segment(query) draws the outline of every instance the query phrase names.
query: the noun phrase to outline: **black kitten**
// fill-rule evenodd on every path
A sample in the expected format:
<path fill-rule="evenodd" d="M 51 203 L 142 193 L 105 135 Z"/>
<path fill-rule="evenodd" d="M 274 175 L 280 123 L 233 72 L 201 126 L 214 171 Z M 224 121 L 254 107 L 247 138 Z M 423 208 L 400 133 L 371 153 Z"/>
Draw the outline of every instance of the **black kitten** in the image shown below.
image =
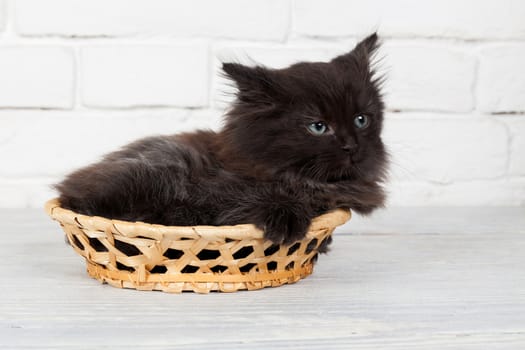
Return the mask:
<path fill-rule="evenodd" d="M 381 184 L 385 177 L 386 153 L 380 137 L 383 117 L 383 104 L 379 89 L 380 79 L 376 77 L 370 63 L 371 56 L 378 47 L 377 35 L 373 34 L 358 44 L 352 51 L 329 62 L 299 63 L 284 69 L 269 69 L 261 66 L 249 67 L 233 63 L 222 64 L 225 74 L 236 82 L 238 89 L 237 100 L 227 114 L 224 128 L 219 132 L 206 131 L 142 139 L 106 156 L 100 162 L 78 170 L 57 185 L 62 206 L 87 215 L 97 215 L 117 219 L 171 225 L 224 225 L 252 223 L 265 231 L 265 237 L 276 243 L 290 243 L 303 238 L 313 217 L 337 207 L 349 207 L 359 213 L 368 213 L 383 204 L 385 196 Z"/>

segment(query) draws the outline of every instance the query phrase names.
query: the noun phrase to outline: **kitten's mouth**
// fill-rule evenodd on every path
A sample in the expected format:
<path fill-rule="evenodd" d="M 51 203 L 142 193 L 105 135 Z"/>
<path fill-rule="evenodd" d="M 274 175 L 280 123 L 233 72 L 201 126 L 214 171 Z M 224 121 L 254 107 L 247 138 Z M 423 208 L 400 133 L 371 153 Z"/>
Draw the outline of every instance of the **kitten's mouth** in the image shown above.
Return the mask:
<path fill-rule="evenodd" d="M 359 155 L 354 154 L 344 158 L 339 162 L 339 167 L 333 169 L 333 170 L 329 175 L 326 182 L 350 181 L 357 180 L 363 177 L 364 175 L 362 167 L 363 165 L 363 160 Z"/>
<path fill-rule="evenodd" d="M 355 164 L 359 163 L 362 159 L 360 153 L 353 153 L 355 154 L 351 154 L 349 157 L 351 161 L 351 164 Z"/>

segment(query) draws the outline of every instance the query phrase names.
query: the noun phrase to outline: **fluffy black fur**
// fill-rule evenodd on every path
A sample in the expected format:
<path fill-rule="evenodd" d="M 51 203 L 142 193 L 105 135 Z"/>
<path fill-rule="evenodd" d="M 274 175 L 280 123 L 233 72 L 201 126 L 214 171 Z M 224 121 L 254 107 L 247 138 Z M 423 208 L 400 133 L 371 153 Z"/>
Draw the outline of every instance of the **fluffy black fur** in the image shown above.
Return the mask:
<path fill-rule="evenodd" d="M 291 243 L 303 237 L 313 217 L 337 207 L 349 207 L 357 212 L 366 214 L 383 204 L 385 196 L 381 184 L 385 177 L 386 153 L 380 136 L 383 117 L 383 104 L 379 88 L 380 79 L 375 76 L 369 60 L 378 46 L 377 34 L 373 34 L 362 41 L 349 53 L 336 57 L 331 62 L 298 63 L 284 69 L 269 69 L 261 66 L 249 67 L 234 63 L 224 63 L 223 70 L 238 86 L 237 100 L 225 117 L 225 125 L 220 132 L 205 131 L 167 136 L 159 136 L 142 139 L 106 156 L 99 162 L 76 171 L 56 186 L 62 206 L 83 214 L 103 216 L 116 219 L 171 225 L 226 225 L 251 222 L 265 231 L 266 238 L 278 243 Z M 321 135 L 315 135 L 307 128 L 315 122 L 324 122 L 329 128 Z M 360 115 L 366 116 L 369 124 L 363 128 L 356 127 L 355 118 Z"/>

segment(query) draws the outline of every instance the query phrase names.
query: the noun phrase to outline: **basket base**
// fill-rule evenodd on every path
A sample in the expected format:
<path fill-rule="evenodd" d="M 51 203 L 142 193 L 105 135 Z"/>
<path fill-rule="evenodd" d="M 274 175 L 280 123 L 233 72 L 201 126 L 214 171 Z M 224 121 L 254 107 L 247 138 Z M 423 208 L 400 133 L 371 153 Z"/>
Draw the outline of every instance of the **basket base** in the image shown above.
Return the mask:
<path fill-rule="evenodd" d="M 270 287 L 276 287 L 285 284 L 292 284 L 312 274 L 313 270 L 313 263 L 307 263 L 302 267 L 284 271 L 262 273 L 252 272 L 239 275 L 231 275 L 215 273 L 173 274 L 174 275 L 158 274 L 151 274 L 144 270 L 135 272 L 119 271 L 111 271 L 101 266 L 87 261 L 87 271 L 89 275 L 103 283 L 107 283 L 113 287 L 151 291 L 153 290 L 171 293 L 180 293 L 186 291 L 191 291 L 204 294 L 214 291 L 221 292 L 233 292 L 241 290 L 255 290 Z"/>

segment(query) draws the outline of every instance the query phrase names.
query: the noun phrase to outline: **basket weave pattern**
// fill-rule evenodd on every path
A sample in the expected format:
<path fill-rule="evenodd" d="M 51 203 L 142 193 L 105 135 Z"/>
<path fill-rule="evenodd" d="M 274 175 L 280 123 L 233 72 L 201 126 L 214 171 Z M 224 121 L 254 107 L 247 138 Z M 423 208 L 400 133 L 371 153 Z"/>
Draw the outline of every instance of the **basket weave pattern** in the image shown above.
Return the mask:
<path fill-rule="evenodd" d="M 116 287 L 179 293 L 185 291 L 204 293 L 212 291 L 231 292 L 239 290 L 252 290 L 292 283 L 311 274 L 319 248 L 329 237 L 335 228 L 348 220 L 351 213 L 340 209 L 315 218 L 306 237 L 302 240 L 288 246 L 273 244 L 263 238 L 263 232 L 249 224 L 230 226 L 171 226 L 155 225 L 138 222 L 134 223 L 78 214 L 61 207 L 57 199 L 46 202 L 46 211 L 55 220 L 59 222 L 74 250 L 86 259 L 88 274 L 98 280 Z"/>

